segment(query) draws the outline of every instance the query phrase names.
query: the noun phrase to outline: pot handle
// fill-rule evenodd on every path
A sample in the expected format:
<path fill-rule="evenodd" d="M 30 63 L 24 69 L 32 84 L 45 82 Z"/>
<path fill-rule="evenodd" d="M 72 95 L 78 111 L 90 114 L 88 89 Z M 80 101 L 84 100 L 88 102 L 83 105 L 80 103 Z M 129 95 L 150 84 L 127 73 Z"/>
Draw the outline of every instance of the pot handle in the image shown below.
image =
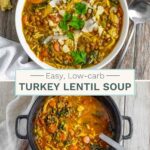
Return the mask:
<path fill-rule="evenodd" d="M 19 122 L 20 120 L 25 119 L 26 119 L 27 121 L 28 117 L 27 115 L 21 115 L 17 117 L 15 127 L 15 131 L 18 138 L 23 139 L 27 139 L 27 134 L 25 135 L 21 135 L 18 130 Z"/>
<path fill-rule="evenodd" d="M 133 122 L 131 118 L 127 116 L 122 116 L 122 117 L 124 121 L 128 121 L 129 125 L 129 133 L 127 135 L 123 135 L 122 138 L 124 140 L 131 139 L 132 138 L 133 130 Z"/>

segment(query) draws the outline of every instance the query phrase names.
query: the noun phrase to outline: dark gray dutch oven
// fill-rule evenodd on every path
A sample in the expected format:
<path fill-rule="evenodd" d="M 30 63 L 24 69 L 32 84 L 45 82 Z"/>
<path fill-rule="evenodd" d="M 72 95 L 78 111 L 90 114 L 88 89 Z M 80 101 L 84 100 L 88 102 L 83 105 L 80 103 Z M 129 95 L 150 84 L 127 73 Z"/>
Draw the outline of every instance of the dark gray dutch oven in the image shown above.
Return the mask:
<path fill-rule="evenodd" d="M 97 96 L 96 98 L 102 102 L 105 106 L 109 112 L 111 116 L 112 120 L 112 127 L 114 134 L 115 132 L 114 140 L 119 143 L 122 139 L 123 140 L 131 139 L 133 131 L 133 125 L 132 120 L 130 117 L 126 116 L 121 116 L 120 111 L 119 111 L 117 106 L 111 97 L 107 96 Z M 33 105 L 28 115 L 22 115 L 18 116 L 16 120 L 16 124 L 15 129 L 17 137 L 21 139 L 28 139 L 31 146 L 33 150 L 38 150 L 38 149 L 35 143 L 34 139 L 33 128 L 34 128 L 33 121 L 35 117 L 37 112 L 44 103 L 44 98 L 46 97 L 38 97 L 34 104 Z M 21 135 L 19 132 L 19 121 L 21 121 L 23 119 L 27 120 L 27 131 L 26 135 Z M 127 135 L 123 135 L 123 121 L 127 121 L 129 124 L 129 132 Z M 112 148 L 110 148 L 110 150 L 115 150 Z"/>

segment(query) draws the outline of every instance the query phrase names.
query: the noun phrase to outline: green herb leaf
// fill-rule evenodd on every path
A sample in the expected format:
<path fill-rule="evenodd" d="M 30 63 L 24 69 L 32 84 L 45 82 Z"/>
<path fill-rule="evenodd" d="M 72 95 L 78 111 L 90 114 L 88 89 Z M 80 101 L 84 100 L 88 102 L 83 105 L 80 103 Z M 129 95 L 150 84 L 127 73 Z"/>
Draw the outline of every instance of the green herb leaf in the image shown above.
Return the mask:
<path fill-rule="evenodd" d="M 73 17 L 70 23 L 68 24 L 75 29 L 80 30 L 78 29 L 82 29 L 85 23 L 83 20 L 78 18 L 79 17 L 74 16 Z"/>
<path fill-rule="evenodd" d="M 65 116 L 69 113 L 69 112 L 68 108 L 66 106 L 64 107 L 58 112 L 57 111 L 57 115 L 58 117 Z"/>
<path fill-rule="evenodd" d="M 74 40 L 74 36 L 72 32 L 67 32 L 67 37 L 72 40 Z"/>
<path fill-rule="evenodd" d="M 72 17 L 72 15 L 66 12 L 62 19 L 59 23 L 59 26 L 62 30 L 67 31 L 68 30 L 68 26 L 67 21 L 69 21 Z"/>
<path fill-rule="evenodd" d="M 72 56 L 74 60 L 74 64 L 85 64 L 86 62 L 86 57 L 87 55 L 85 51 L 73 51 L 71 52 L 71 56 Z"/>
<path fill-rule="evenodd" d="M 63 20 L 62 19 L 59 23 L 59 26 L 62 30 L 67 31 L 68 29 L 67 22 Z"/>
<path fill-rule="evenodd" d="M 87 12 L 86 4 L 82 3 L 78 2 L 80 3 L 76 3 L 75 5 L 76 13 L 79 14 L 86 14 Z"/>
<path fill-rule="evenodd" d="M 65 128 L 65 122 L 63 120 L 58 126 L 59 131 L 60 130 L 64 130 Z"/>
<path fill-rule="evenodd" d="M 105 150 L 102 148 L 97 144 L 93 144 L 91 145 L 90 146 L 90 150 Z"/>
<path fill-rule="evenodd" d="M 64 21 L 69 21 L 72 17 L 72 15 L 66 12 L 63 18 Z"/>

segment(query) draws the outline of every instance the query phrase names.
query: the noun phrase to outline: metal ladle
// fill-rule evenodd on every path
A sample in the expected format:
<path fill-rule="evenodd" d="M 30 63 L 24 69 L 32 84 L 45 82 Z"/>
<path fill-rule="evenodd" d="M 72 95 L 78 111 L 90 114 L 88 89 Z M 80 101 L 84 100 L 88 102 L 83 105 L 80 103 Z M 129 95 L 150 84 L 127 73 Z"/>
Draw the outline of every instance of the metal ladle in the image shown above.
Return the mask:
<path fill-rule="evenodd" d="M 129 45 L 131 41 L 133 36 L 136 29 L 136 25 L 138 24 L 145 23 L 145 22 L 150 20 L 150 0 L 133 0 L 130 5 L 129 8 L 129 16 L 131 20 L 133 23 L 133 27 L 128 39 L 127 43 L 126 44 L 123 48 L 124 50 L 120 58 L 119 59 L 115 68 L 119 69 L 120 68 L 123 61 L 126 53 L 127 53 Z"/>
<path fill-rule="evenodd" d="M 99 135 L 99 138 L 104 141 L 111 146 L 117 150 L 125 150 L 120 144 L 115 141 L 104 134 L 103 133 Z"/>

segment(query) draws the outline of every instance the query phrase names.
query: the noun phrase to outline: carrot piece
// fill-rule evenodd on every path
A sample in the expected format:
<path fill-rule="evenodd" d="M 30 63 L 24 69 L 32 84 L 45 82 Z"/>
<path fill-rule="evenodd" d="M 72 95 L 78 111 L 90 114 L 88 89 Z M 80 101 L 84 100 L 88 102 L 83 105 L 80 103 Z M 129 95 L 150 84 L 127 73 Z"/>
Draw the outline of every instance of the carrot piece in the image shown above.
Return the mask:
<path fill-rule="evenodd" d="M 34 4 L 38 4 L 43 2 L 43 0 L 30 0 L 28 1 Z"/>
<path fill-rule="evenodd" d="M 69 149 L 70 150 L 78 150 L 78 147 L 75 145 L 71 145 Z"/>
<path fill-rule="evenodd" d="M 87 145 L 84 150 L 90 150 L 90 149 Z"/>
<path fill-rule="evenodd" d="M 60 136 L 60 139 L 63 141 L 65 141 L 67 137 L 66 136 L 63 132 Z"/>
<path fill-rule="evenodd" d="M 121 7 L 119 7 L 118 9 L 118 13 L 122 16 L 121 17 L 123 16 L 123 12 Z"/>
<path fill-rule="evenodd" d="M 44 57 L 48 57 L 48 51 L 46 50 L 42 50 L 41 54 L 43 58 Z"/>
<path fill-rule="evenodd" d="M 48 131 L 51 133 L 55 133 L 57 129 L 57 126 L 55 124 L 51 124 L 48 128 Z"/>
<path fill-rule="evenodd" d="M 72 137 L 74 135 L 74 131 L 71 129 L 69 129 L 69 133 L 71 134 Z"/>
<path fill-rule="evenodd" d="M 53 46 L 55 50 L 59 52 L 60 50 L 60 45 L 58 41 L 54 42 Z"/>
<path fill-rule="evenodd" d="M 28 23 L 28 17 L 29 16 L 25 15 L 22 17 L 22 21 L 24 25 L 27 25 Z"/>
<path fill-rule="evenodd" d="M 58 16 L 54 15 L 56 16 L 52 15 L 49 15 L 49 17 L 54 23 L 58 23 L 60 20 L 61 19 L 60 16 L 56 15 Z"/>
<path fill-rule="evenodd" d="M 50 99 L 49 105 L 54 108 L 55 106 L 56 108 L 56 101 L 52 99 L 51 101 Z"/>
<path fill-rule="evenodd" d="M 47 58 L 48 56 L 49 55 L 47 50 L 43 50 L 40 52 L 39 59 L 43 61 L 43 60 L 46 56 Z"/>

